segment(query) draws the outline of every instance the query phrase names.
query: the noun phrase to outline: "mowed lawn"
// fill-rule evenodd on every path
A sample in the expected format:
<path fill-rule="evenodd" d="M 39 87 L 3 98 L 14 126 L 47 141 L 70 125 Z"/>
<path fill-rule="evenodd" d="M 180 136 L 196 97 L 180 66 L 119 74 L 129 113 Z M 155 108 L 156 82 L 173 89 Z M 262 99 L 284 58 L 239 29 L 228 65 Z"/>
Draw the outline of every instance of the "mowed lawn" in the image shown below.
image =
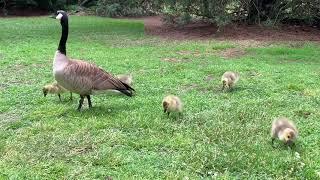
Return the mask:
<path fill-rule="evenodd" d="M 69 57 L 94 63 L 114 74 L 132 73 L 134 80 L 135 96 L 131 98 L 119 95 L 93 95 L 93 109 L 88 109 L 87 102 L 81 112 L 76 111 L 79 96 L 75 95 L 73 101 L 69 101 L 69 94 L 64 94 L 62 103 L 55 94 L 43 97 L 42 88 L 45 84 L 53 82 L 52 67 L 53 56 L 57 48 L 61 30 L 59 22 L 45 17 L 0 19 L 0 179 L 104 179 L 109 176 L 118 179 L 160 179 L 239 178 L 264 179 L 269 178 L 320 179 L 320 46 L 315 43 L 244 43 L 213 41 L 182 41 L 166 40 L 145 36 L 143 23 L 138 21 L 116 20 L 104 18 L 71 16 L 67 52 Z M 271 147 L 270 131 L 272 119 L 283 115 L 296 122 L 300 134 L 295 148 L 291 149 L 279 142 L 275 142 L 275 148 Z M 176 94 L 183 100 L 185 107 L 182 118 L 173 115 L 168 118 L 163 112 L 161 102 L 163 97 L 168 94 Z M 241 78 L 235 90 L 230 92 L 222 92 L 220 80 L 222 74 L 229 70 L 241 73 Z M 224 57 L 229 52 L 241 51 L 238 56 Z"/>

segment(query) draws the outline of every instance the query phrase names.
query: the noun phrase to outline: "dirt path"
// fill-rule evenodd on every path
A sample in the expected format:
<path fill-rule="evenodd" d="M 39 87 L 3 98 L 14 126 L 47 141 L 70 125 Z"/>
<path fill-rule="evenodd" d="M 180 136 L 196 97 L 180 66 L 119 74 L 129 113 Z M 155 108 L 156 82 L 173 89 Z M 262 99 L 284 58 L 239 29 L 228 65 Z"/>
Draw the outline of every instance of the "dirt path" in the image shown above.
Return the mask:
<path fill-rule="evenodd" d="M 161 22 L 161 18 L 156 16 L 157 17 L 149 17 L 139 18 L 140 20 L 144 20 L 145 26 L 145 32 L 150 35 L 160 36 L 160 37 L 180 40 L 187 39 L 201 39 L 206 40 L 206 39 L 229 40 L 246 40 L 269 41 L 320 41 L 320 29 L 310 27 L 298 26 L 286 26 L 276 29 L 268 28 L 264 27 L 260 27 L 256 25 L 252 26 L 240 25 L 230 25 L 225 28 L 221 33 L 216 33 L 217 28 L 213 25 L 208 24 L 204 23 L 193 23 L 183 27 L 170 27 L 166 26 Z"/>

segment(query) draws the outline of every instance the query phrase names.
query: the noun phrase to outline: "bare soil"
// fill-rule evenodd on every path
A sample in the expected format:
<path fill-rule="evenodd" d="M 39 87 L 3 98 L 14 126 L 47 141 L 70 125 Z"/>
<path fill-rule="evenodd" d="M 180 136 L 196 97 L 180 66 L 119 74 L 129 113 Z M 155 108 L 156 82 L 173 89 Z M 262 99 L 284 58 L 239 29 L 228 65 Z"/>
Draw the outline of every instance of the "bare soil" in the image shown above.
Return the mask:
<path fill-rule="evenodd" d="M 244 40 L 267 41 L 320 41 L 320 29 L 304 26 L 283 25 L 283 26 L 275 28 L 271 28 L 254 25 L 242 25 L 236 24 L 230 25 L 224 28 L 221 32 L 217 33 L 217 27 L 211 24 L 206 23 L 202 22 L 197 22 L 181 27 L 173 27 L 163 24 L 160 16 L 155 16 L 151 17 L 136 18 L 144 21 L 145 25 L 145 30 L 146 34 L 158 36 L 164 38 L 180 40 L 189 39 L 194 39 L 205 40 L 209 39 L 224 40 Z"/>
<path fill-rule="evenodd" d="M 245 55 L 246 53 L 247 52 L 243 49 L 235 48 L 231 48 L 224 50 L 219 53 L 220 56 L 227 59 L 232 58 L 237 58 Z"/>

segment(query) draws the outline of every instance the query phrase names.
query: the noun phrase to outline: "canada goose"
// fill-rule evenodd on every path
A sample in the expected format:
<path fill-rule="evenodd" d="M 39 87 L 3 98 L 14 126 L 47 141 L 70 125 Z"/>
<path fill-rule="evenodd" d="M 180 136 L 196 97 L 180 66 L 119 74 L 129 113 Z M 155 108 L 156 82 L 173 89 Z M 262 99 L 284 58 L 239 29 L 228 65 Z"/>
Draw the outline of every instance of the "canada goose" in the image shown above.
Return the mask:
<path fill-rule="evenodd" d="M 272 144 L 273 145 L 274 140 L 277 138 L 282 141 L 286 144 L 289 145 L 293 144 L 294 140 L 296 139 L 298 135 L 298 131 L 294 123 L 288 119 L 284 117 L 282 117 L 277 119 L 276 119 L 273 121 L 271 130 Z"/>
<path fill-rule="evenodd" d="M 169 95 L 167 96 L 163 99 L 162 104 L 164 110 L 165 111 L 163 112 L 168 114 L 168 117 L 171 112 L 178 112 L 180 116 L 181 114 L 183 109 L 183 105 L 182 102 L 179 97 L 173 95 Z"/>
<path fill-rule="evenodd" d="M 222 84 L 223 84 L 222 88 L 224 91 L 224 88 L 230 89 L 234 87 L 235 83 L 236 84 L 240 77 L 239 73 L 234 72 L 230 71 L 228 71 L 224 73 L 221 79 Z"/>
<path fill-rule="evenodd" d="M 42 90 L 43 90 L 44 97 L 46 97 L 47 94 L 57 94 L 59 98 L 60 102 L 61 100 L 61 94 L 68 92 L 66 89 L 61 86 L 56 82 L 55 82 L 51 84 L 49 84 L 44 86 Z M 70 100 L 72 100 L 72 92 L 70 92 Z"/>
<path fill-rule="evenodd" d="M 62 32 L 58 48 L 55 54 L 53 65 L 53 73 L 56 80 L 63 87 L 71 92 L 76 93 L 80 95 L 79 105 L 77 109 L 80 111 L 85 97 L 88 99 L 88 104 L 90 109 L 92 106 L 91 99 L 90 95 L 94 94 L 94 93 L 112 89 L 117 90 L 128 96 L 132 96 L 134 89 L 128 85 L 122 82 L 111 74 L 107 72 L 93 64 L 84 61 L 78 60 L 73 60 L 69 59 L 66 55 L 66 44 L 68 36 L 68 16 L 66 12 L 60 10 L 56 12 L 56 19 L 59 20 L 62 27 Z"/>

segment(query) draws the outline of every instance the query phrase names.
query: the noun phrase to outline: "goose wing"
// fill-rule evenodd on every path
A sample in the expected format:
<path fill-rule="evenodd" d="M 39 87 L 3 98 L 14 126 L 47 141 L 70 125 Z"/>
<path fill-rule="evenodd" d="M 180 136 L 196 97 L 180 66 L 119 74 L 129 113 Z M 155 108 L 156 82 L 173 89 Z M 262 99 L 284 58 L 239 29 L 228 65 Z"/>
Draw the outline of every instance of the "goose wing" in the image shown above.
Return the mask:
<path fill-rule="evenodd" d="M 123 93 L 127 95 L 132 93 L 133 88 L 119 80 L 120 79 L 116 78 L 111 74 L 93 64 L 88 63 L 84 61 L 78 60 L 72 60 L 71 62 L 66 69 L 67 72 L 72 72 L 74 78 L 74 82 L 78 84 L 82 84 L 84 88 L 90 86 L 91 91 L 101 91 L 111 89 L 118 90 Z"/>

